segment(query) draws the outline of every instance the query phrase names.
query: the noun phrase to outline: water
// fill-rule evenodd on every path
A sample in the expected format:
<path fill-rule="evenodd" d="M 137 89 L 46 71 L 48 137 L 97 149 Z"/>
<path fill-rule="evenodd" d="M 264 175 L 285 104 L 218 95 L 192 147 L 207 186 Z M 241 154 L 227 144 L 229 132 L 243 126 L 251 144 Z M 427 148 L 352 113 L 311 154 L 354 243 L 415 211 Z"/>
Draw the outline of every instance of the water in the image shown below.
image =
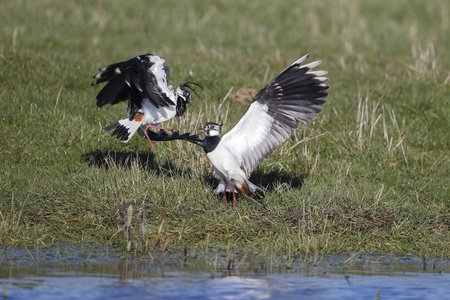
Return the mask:
<path fill-rule="evenodd" d="M 0 249 L 0 275 L 3 299 L 375 299 L 378 295 L 380 299 L 450 299 L 450 265 L 448 261 L 434 260 L 426 260 L 410 257 L 382 257 L 374 255 L 341 255 L 317 257 L 290 258 L 273 255 L 265 256 L 240 252 L 184 250 L 142 255 L 128 255 L 111 248 L 67 246 L 43 250 L 11 249 Z"/>

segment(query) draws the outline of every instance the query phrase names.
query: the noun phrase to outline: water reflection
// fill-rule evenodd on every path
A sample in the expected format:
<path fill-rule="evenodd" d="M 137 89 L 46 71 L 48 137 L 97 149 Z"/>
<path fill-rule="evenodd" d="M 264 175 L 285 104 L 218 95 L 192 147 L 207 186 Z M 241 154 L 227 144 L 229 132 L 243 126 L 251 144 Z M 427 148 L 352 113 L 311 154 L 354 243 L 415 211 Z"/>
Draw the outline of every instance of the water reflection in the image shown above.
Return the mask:
<path fill-rule="evenodd" d="M 124 254 L 113 249 L 89 247 L 84 248 L 67 246 L 46 250 L 0 249 L 0 278 L 2 285 L 4 299 L 162 299 L 282 299 L 291 298 L 336 299 L 358 299 L 365 298 L 374 299 L 378 292 L 381 299 L 445 299 L 450 293 L 450 267 L 447 261 L 425 261 L 410 257 L 380 257 L 373 255 L 346 255 L 322 257 L 312 260 L 303 258 L 287 259 L 283 257 L 265 257 L 243 253 L 207 252 L 171 251 L 161 254 L 134 256 Z"/>

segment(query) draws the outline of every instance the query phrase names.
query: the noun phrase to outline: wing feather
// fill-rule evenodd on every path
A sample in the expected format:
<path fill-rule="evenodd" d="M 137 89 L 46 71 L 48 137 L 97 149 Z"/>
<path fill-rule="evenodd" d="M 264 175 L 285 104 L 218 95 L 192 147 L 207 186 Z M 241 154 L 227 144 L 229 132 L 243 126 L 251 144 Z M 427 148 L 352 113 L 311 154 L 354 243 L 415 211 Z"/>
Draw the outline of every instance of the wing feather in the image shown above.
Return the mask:
<path fill-rule="evenodd" d="M 95 85 L 104 82 L 108 82 L 97 95 L 97 105 L 100 107 L 109 104 L 113 104 L 130 99 L 140 108 L 143 99 L 148 99 L 156 107 L 163 107 L 176 104 L 176 98 L 172 89 L 168 84 L 169 71 L 164 65 L 165 60 L 155 55 L 148 54 L 138 56 L 127 61 L 112 64 L 98 70 L 101 72 L 94 76 L 95 81 L 90 85 Z"/>
<path fill-rule="evenodd" d="M 298 126 L 299 122 L 306 124 L 315 119 L 322 110 L 329 86 L 325 83 L 329 79 L 323 76 L 328 73 L 324 71 L 309 71 L 319 65 L 322 61 L 316 61 L 305 65 L 301 65 L 310 55 L 305 55 L 283 71 L 264 88 L 257 93 L 246 112 L 233 129 L 222 137 L 222 141 L 237 158 L 248 177 L 255 168 L 282 143 L 287 139 Z"/>

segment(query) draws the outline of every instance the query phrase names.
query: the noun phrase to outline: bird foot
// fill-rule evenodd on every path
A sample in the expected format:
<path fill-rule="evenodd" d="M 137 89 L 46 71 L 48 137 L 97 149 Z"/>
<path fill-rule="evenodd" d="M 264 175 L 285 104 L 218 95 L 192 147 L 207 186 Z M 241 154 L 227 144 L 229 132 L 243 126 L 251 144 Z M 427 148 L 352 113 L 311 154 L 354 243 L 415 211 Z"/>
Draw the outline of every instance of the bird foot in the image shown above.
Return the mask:
<path fill-rule="evenodd" d="M 155 148 L 149 137 L 147 133 L 148 127 L 143 130 L 144 134 L 148 140 L 149 142 L 149 144 L 154 154 L 156 154 L 157 153 Z"/>
<path fill-rule="evenodd" d="M 235 184 L 234 180 L 231 180 L 232 188 L 233 204 L 233 210 L 237 202 L 236 198 L 235 189 Z"/>
<path fill-rule="evenodd" d="M 237 205 L 237 201 L 235 196 L 233 193 L 233 208 L 234 210 L 236 203 Z"/>
<path fill-rule="evenodd" d="M 224 192 L 222 197 L 221 200 L 222 202 L 226 203 L 227 201 L 226 192 Z"/>
<path fill-rule="evenodd" d="M 157 152 L 153 144 L 149 138 L 148 137 L 149 144 L 154 154 L 157 154 Z"/>

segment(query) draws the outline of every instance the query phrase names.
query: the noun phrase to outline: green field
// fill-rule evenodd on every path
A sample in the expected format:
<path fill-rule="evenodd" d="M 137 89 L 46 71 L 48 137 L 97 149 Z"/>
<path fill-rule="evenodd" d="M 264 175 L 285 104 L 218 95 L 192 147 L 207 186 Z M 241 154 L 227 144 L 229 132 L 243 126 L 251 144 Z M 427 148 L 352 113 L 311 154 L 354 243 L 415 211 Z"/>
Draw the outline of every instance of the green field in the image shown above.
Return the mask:
<path fill-rule="evenodd" d="M 158 236 L 163 240 L 170 237 L 169 247 L 241 247 L 264 253 L 321 254 L 360 252 L 390 253 L 442 258 L 450 258 L 449 140 L 450 58 L 450 3 L 446 1 L 239 1 L 85 1 L 5 0 L 0 2 L 0 169 L 0 246 L 46 247 L 60 243 L 92 243 L 126 245 L 122 230 L 132 234 L 138 251 L 149 251 L 157 238 L 161 215 L 167 214 Z M 264 201 L 242 196 L 236 208 L 219 200 L 213 193 L 218 182 L 212 176 L 212 167 L 201 148 L 186 142 L 156 142 L 157 156 L 152 153 L 146 140 L 135 136 L 127 145 L 116 140 L 100 129 L 125 117 L 126 104 L 96 108 L 95 99 L 100 87 L 90 87 L 92 77 L 100 67 L 149 52 L 161 55 L 170 69 L 170 83 L 175 86 L 186 81 L 198 82 L 204 87 L 196 104 L 181 118 L 163 124 L 190 133 L 208 121 L 224 121 L 224 132 L 231 129 L 247 107 L 230 100 L 243 88 L 259 89 L 288 65 L 306 53 L 312 54 L 309 62 L 319 59 L 323 61 L 319 69 L 328 70 L 330 90 L 323 112 L 305 128 L 301 127 L 255 170 L 250 180 L 266 190 Z M 122 202 L 136 204 L 126 223 L 127 207 Z"/>

